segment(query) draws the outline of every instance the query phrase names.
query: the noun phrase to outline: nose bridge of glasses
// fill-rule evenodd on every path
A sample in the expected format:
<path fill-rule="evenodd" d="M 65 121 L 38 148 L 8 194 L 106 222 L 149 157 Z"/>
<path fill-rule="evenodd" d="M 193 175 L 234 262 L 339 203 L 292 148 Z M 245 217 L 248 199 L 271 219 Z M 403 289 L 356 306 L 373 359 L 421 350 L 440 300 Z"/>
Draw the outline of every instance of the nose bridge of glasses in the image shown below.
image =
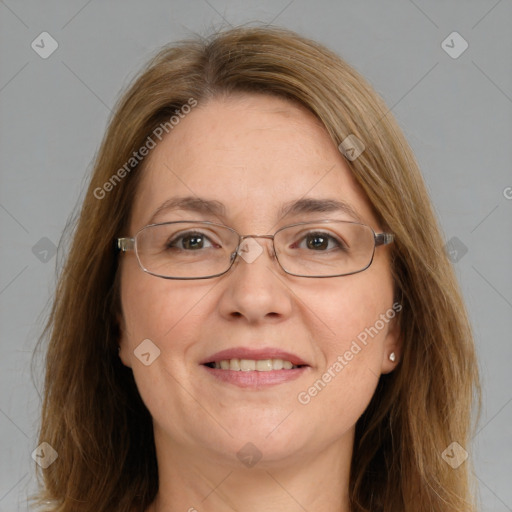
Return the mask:
<path fill-rule="evenodd" d="M 249 234 L 251 235 L 240 235 L 240 243 L 244 241 L 245 239 L 250 238 L 264 238 L 273 240 L 274 239 L 274 235 L 253 235 Z"/>

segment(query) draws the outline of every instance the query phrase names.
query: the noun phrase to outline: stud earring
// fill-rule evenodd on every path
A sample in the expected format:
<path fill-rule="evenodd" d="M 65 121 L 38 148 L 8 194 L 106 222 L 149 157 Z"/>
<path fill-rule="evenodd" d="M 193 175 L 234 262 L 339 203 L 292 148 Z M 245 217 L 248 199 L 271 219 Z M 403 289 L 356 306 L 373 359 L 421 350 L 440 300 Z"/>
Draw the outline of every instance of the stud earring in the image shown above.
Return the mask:
<path fill-rule="evenodd" d="M 394 352 L 391 352 L 389 355 L 389 360 L 393 362 L 395 362 L 396 357 Z"/>

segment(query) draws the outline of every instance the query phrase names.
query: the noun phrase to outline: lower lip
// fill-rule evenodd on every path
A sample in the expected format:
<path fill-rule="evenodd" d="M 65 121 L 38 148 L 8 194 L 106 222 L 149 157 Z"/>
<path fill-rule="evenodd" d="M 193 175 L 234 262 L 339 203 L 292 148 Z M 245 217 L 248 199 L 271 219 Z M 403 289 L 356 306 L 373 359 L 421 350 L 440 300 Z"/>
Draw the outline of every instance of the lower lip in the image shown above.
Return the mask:
<path fill-rule="evenodd" d="M 300 377 L 309 368 L 306 366 L 294 369 L 283 370 L 259 371 L 241 371 L 217 369 L 202 365 L 203 368 L 211 375 L 221 381 L 235 385 L 244 388 L 260 388 L 267 387 L 292 381 Z"/>

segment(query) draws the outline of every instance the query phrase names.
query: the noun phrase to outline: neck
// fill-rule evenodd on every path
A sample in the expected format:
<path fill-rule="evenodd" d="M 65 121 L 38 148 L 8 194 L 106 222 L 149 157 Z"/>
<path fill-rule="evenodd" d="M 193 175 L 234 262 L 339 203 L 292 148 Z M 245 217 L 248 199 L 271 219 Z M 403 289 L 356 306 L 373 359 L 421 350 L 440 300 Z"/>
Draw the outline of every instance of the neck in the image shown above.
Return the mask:
<path fill-rule="evenodd" d="M 216 452 L 198 454 L 173 444 L 162 432 L 155 428 L 155 439 L 159 472 L 159 489 L 156 499 L 146 512 L 232 512 L 237 509 L 246 512 L 258 512 L 262 510 L 269 512 L 282 512 L 302 510 L 321 510 L 325 512 L 350 512 L 348 488 L 353 439 L 353 429 L 318 453 L 295 455 L 286 460 L 267 461 L 265 456 L 252 467 L 246 467 L 238 461 L 225 460 Z"/>

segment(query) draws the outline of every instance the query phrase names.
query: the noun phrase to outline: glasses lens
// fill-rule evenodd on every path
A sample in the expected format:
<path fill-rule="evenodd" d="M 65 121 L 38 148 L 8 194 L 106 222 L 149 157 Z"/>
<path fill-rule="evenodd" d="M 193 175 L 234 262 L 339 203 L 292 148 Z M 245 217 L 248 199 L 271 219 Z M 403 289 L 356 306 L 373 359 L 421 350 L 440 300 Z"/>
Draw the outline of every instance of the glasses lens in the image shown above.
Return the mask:
<path fill-rule="evenodd" d="M 375 248 L 374 233 L 371 227 L 356 223 L 337 221 L 306 223 L 284 228 L 276 233 L 274 240 L 278 259 L 284 270 L 291 274 L 309 277 L 324 277 L 348 274 L 359 272 L 367 268 L 371 263 Z"/>
<path fill-rule="evenodd" d="M 146 226 L 136 235 L 136 249 L 139 262 L 143 269 L 152 274 L 163 277 L 189 279 L 212 276 L 225 272 L 231 264 L 231 255 L 236 249 L 238 241 L 238 235 L 234 231 L 227 227 L 207 222 L 191 222 L 180 221 L 176 222 Z"/>

